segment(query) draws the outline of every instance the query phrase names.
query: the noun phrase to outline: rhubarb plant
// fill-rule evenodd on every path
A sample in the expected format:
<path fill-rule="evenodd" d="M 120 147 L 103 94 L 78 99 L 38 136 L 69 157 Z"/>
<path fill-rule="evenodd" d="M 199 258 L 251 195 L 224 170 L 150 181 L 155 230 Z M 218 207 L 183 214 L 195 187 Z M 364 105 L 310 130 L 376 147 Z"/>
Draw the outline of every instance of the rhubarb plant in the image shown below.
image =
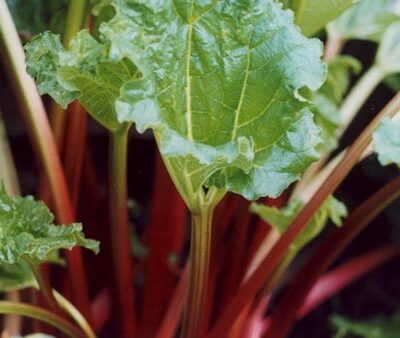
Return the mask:
<path fill-rule="evenodd" d="M 210 240 L 209 236 L 213 209 L 226 191 L 232 191 L 250 199 L 266 196 L 276 197 L 292 182 L 299 179 L 302 172 L 318 155 L 316 148 L 320 141 L 318 128 L 314 124 L 309 102 L 300 93 L 300 89 L 317 90 L 324 81 L 326 68 L 319 59 L 322 53 L 320 42 L 304 38 L 294 26 L 292 12 L 283 10 L 275 1 L 233 2 L 211 2 L 203 4 L 180 2 L 150 3 L 138 6 L 121 1 L 113 1 L 116 14 L 112 20 L 101 25 L 99 42 L 83 31 L 72 41 L 70 50 L 65 51 L 54 35 L 43 34 L 27 45 L 28 72 L 37 79 L 39 90 L 66 104 L 77 97 L 99 122 L 113 130 L 118 123 L 134 123 L 140 132 L 152 127 L 165 163 L 177 188 L 193 215 L 193 243 L 192 256 L 194 269 L 187 318 L 200 317 L 204 299 Z M 190 327 L 188 318 L 183 326 L 188 336 L 197 335 L 200 328 Z"/>
<path fill-rule="evenodd" d="M 377 85 L 390 76 L 399 75 L 399 0 L 191 0 L 70 0 L 66 21 L 59 17 L 59 10 L 67 1 L 32 0 L 31 14 L 26 16 L 19 1 L 7 1 L 19 30 L 37 33 L 25 46 L 26 71 L 36 82 L 36 87 L 25 72 L 23 52 L 5 0 L 0 0 L 0 53 L 26 118 L 40 163 L 45 167 L 38 194 L 56 211 L 57 221 L 69 226 L 56 226 L 48 207 L 30 197 L 10 197 L 0 186 L 0 292 L 32 287 L 39 288 L 50 311 L 39 305 L 0 301 L 0 310 L 5 314 L 16 313 L 49 323 L 72 337 L 92 337 L 109 320 L 104 333 L 123 338 L 170 338 L 180 333 L 182 338 L 204 338 L 285 337 L 297 319 L 334 291 L 397 254 L 391 242 L 371 262 L 359 261 L 321 276 L 363 228 L 400 195 L 400 178 L 395 178 L 352 210 L 332 196 L 351 170 L 374 146 L 381 164 L 399 164 L 399 94 L 386 105 L 349 148 L 336 157 L 330 153 L 341 147 L 340 138 Z M 59 250 L 80 247 L 98 251 L 98 242 L 84 238 L 81 224 L 73 222 L 83 216 L 89 227 L 105 241 L 106 254 L 102 257 L 100 274 L 93 263 L 86 266 L 93 290 L 79 306 L 87 320 L 60 294 L 51 289 L 49 277 L 41 268 L 42 263 L 63 263 Z M 158 149 L 150 216 L 145 208 L 137 229 L 129 229 L 128 174 L 135 174 L 146 157 L 128 166 L 128 147 L 132 126 Z M 108 178 L 104 178 L 85 135 L 92 132 L 92 121 L 87 132 L 84 111 L 109 134 Z M 365 64 L 349 55 L 339 55 L 345 42 L 354 39 L 368 40 L 378 44 L 373 64 L 353 87 L 352 82 Z M 85 271 L 75 248 L 67 258 L 67 265 L 77 269 L 69 273 L 75 293 L 86 288 Z M 185 253 L 185 204 L 191 215 L 190 254 Z M 55 141 L 37 90 L 52 99 L 50 112 Z M 299 268 L 296 256 L 313 241 L 317 249 Z M 328 34 L 325 49 L 316 35 L 323 37 L 324 28 Z M 1 161 L 0 170 L 9 173 L 13 166 Z M 287 283 L 288 291 L 270 298 Z M 309 301 L 307 296 L 314 284 L 318 286 Z M 325 282 L 332 277 L 339 285 Z M 261 216 L 261 223 L 249 211 Z M 102 185 L 108 183 L 107 197 Z M 277 306 L 269 307 L 272 298 Z M 181 270 L 187 256 L 187 267 Z M 332 233 L 318 237 L 323 231 Z"/>

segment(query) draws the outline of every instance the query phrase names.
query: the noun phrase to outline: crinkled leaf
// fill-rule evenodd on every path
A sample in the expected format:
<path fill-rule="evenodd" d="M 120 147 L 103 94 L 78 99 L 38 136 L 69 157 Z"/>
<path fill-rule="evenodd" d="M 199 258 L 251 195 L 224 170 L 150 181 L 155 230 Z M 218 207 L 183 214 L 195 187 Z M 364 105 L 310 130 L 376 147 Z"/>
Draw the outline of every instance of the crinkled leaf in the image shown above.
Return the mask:
<path fill-rule="evenodd" d="M 20 262 L 22 259 L 35 262 L 54 261 L 55 253 L 60 249 L 66 249 L 70 250 L 77 245 L 91 250 L 97 253 L 99 246 L 98 242 L 90 239 L 86 239 L 83 233 L 81 224 L 71 224 L 67 226 L 53 225 L 53 216 L 44 203 L 35 201 L 32 197 L 14 197 L 8 196 L 4 189 L 4 185 L 0 182 L 0 264 L 14 264 Z"/>
<path fill-rule="evenodd" d="M 400 10 L 400 0 L 362 0 L 349 9 L 338 18 L 330 23 L 328 26 L 328 30 L 333 34 L 340 37 L 345 40 L 352 39 L 357 39 L 379 41 L 389 25 L 399 20 Z"/>
<path fill-rule="evenodd" d="M 331 324 L 335 327 L 337 332 L 334 338 L 397 338 L 399 337 L 400 327 L 400 314 L 398 313 L 389 318 L 383 317 L 378 317 L 367 320 L 353 320 L 337 315 L 333 315 L 331 318 Z"/>
<path fill-rule="evenodd" d="M 346 94 L 349 87 L 351 73 L 358 73 L 361 69 L 361 65 L 359 61 L 349 56 L 340 56 L 328 62 L 328 72 L 327 79 L 322 87 L 317 92 L 310 92 L 308 97 L 314 104 L 312 110 L 314 114 L 316 123 L 320 128 L 322 132 L 321 134 L 323 141 L 318 149 L 323 152 L 328 152 L 337 147 L 337 130 L 341 124 L 341 119 L 339 113 L 339 109 L 345 94 Z"/>
<path fill-rule="evenodd" d="M 308 103 L 299 96 L 298 89 L 304 87 L 316 90 L 324 81 L 325 67 L 320 61 L 321 45 L 319 41 L 305 39 L 293 24 L 292 14 L 273 0 L 232 1 L 226 0 L 189 1 L 185 0 L 149 1 L 134 1 L 114 0 L 115 18 L 100 27 L 102 45 L 110 44 L 109 57 L 119 63 L 126 57 L 136 65 L 143 77 L 124 84 L 116 107 L 121 121 L 135 122 L 138 131 L 154 128 L 162 155 L 179 190 L 189 205 L 203 186 L 211 186 L 236 192 L 251 200 L 264 195 L 277 196 L 292 182 L 298 179 L 303 171 L 317 156 L 315 148 L 319 141 L 318 131 L 313 122 Z"/>
<path fill-rule="evenodd" d="M 377 53 L 375 62 L 385 75 L 395 74 L 400 72 L 400 17 L 396 22 L 390 25 L 384 33 L 381 40 Z"/>
<path fill-rule="evenodd" d="M 13 290 L 18 290 L 30 287 L 36 286 L 36 281 L 31 268 L 25 261 L 20 261 L 15 264 L 0 264 L 0 292 L 7 292 Z"/>
<path fill-rule="evenodd" d="M 384 118 L 374 134 L 373 139 L 375 150 L 378 154 L 378 159 L 382 165 L 397 164 L 400 168 L 400 112 L 393 118 Z"/>
<path fill-rule="evenodd" d="M 342 219 L 347 216 L 347 209 L 344 204 L 332 196 L 330 196 L 318 210 L 302 232 L 296 239 L 291 246 L 291 250 L 297 252 L 321 232 L 329 220 L 330 220 L 339 227 L 342 223 Z M 278 230 L 281 234 L 285 232 L 290 225 L 303 208 L 305 204 L 303 201 L 297 198 L 292 201 L 286 206 L 280 209 L 256 203 L 252 203 L 250 209 L 252 212 L 256 214 L 273 227 Z"/>
<path fill-rule="evenodd" d="M 6 0 L 7 4 L 13 17 L 14 22 L 18 30 L 33 35 L 49 30 L 56 33 L 60 33 L 63 32 L 65 24 L 66 13 L 68 6 L 68 0 Z"/>
<path fill-rule="evenodd" d="M 117 118 L 115 107 L 115 102 L 120 93 L 120 88 L 124 83 L 137 78 L 138 74 L 135 66 L 129 61 L 125 59 L 118 62 L 112 61 L 108 56 L 108 43 L 101 44 L 84 29 L 71 41 L 69 50 L 64 50 L 59 36 L 47 32 L 36 37 L 29 43 L 25 47 L 27 55 L 27 70 L 30 75 L 36 78 L 37 85 L 41 94 L 48 94 L 64 107 L 77 98 L 92 117 L 111 131 L 117 130 L 121 125 Z"/>
<path fill-rule="evenodd" d="M 312 36 L 320 30 L 325 27 L 326 24 L 337 17 L 359 0 L 282 0 L 284 6 L 293 10 L 295 14 L 295 22 L 306 36 Z"/>

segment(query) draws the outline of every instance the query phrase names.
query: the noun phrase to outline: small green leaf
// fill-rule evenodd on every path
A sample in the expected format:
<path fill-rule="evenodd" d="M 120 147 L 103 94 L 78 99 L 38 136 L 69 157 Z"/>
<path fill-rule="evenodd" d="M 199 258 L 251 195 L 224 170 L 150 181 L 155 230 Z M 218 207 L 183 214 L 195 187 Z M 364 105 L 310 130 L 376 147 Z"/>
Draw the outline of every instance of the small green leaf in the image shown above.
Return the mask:
<path fill-rule="evenodd" d="M 61 43 L 59 36 L 47 32 L 39 35 L 25 46 L 27 57 L 27 70 L 30 75 L 36 78 L 37 85 L 41 94 L 49 94 L 61 105 L 65 108 L 73 99 L 78 99 L 91 116 L 110 131 L 115 131 L 122 126 L 118 120 L 115 108 L 115 102 L 120 94 L 120 87 L 125 83 L 139 77 L 136 67 L 126 59 L 116 62 L 109 59 L 107 55 L 108 51 L 107 44 L 101 44 L 91 36 L 87 31 L 83 30 L 71 41 L 69 50 L 65 50 Z"/>
<path fill-rule="evenodd" d="M 49 30 L 55 33 L 62 33 L 65 25 L 65 14 L 68 8 L 68 0 L 6 0 L 16 26 L 19 31 L 33 35 Z"/>
<path fill-rule="evenodd" d="M 361 1 L 349 9 L 337 19 L 332 22 L 328 25 L 328 29 L 334 36 L 339 36 L 344 40 L 355 39 L 379 41 L 389 25 L 399 20 L 400 10 L 400 0 L 361 0 Z"/>
<path fill-rule="evenodd" d="M 328 152 L 337 147 L 337 131 L 341 124 L 341 119 L 339 113 L 339 109 L 344 96 L 347 92 L 350 82 L 350 77 L 352 73 L 358 73 L 361 69 L 361 65 L 359 61 L 352 57 L 348 56 L 340 56 L 328 62 L 328 74 L 327 79 L 322 87 L 318 91 L 309 93 L 308 97 L 314 104 L 312 110 L 314 114 L 316 123 L 320 128 L 322 132 L 321 136 L 323 140 L 319 148 L 321 152 Z"/>
<path fill-rule="evenodd" d="M 384 118 L 374 134 L 373 139 L 375 150 L 378 154 L 378 159 L 382 165 L 397 164 L 400 168 L 400 112 L 393 118 Z"/>
<path fill-rule="evenodd" d="M 15 264 L 0 264 L 0 292 L 6 292 L 14 290 L 18 290 L 30 287 L 36 286 L 36 281 L 31 268 L 25 261 L 20 261 Z"/>
<path fill-rule="evenodd" d="M 284 7 L 291 8 L 294 12 L 296 17 L 295 22 L 306 36 L 312 36 L 324 27 L 329 22 L 333 20 L 358 1 L 359 0 L 283 0 Z"/>
<path fill-rule="evenodd" d="M 35 201 L 32 197 L 14 197 L 8 196 L 4 189 L 4 185 L 0 181 L 0 264 L 14 264 L 19 263 L 22 259 L 32 262 L 55 261 L 55 255 L 59 249 L 66 249 L 70 250 L 77 245 L 91 250 L 97 253 L 99 249 L 99 244 L 96 240 L 86 239 L 83 233 L 81 224 L 71 224 L 67 226 L 53 225 L 53 216 L 44 203 Z"/>
<path fill-rule="evenodd" d="M 389 318 L 378 317 L 367 320 L 353 320 L 337 315 L 333 315 L 331 318 L 331 322 L 337 332 L 334 338 L 397 338 L 399 337 L 400 327 L 400 314 L 396 314 Z"/>
<path fill-rule="evenodd" d="M 292 251 L 297 252 L 319 234 L 323 229 L 328 221 L 330 220 L 339 227 L 342 223 L 342 219 L 347 216 L 347 209 L 345 205 L 332 196 L 330 196 L 324 203 L 309 222 L 306 227 L 296 239 L 291 246 Z M 274 207 L 269 207 L 265 205 L 254 203 L 251 204 L 250 210 L 256 214 L 273 227 L 278 230 L 281 234 L 285 232 L 290 225 L 303 208 L 305 203 L 299 199 L 295 199 L 282 209 Z"/>

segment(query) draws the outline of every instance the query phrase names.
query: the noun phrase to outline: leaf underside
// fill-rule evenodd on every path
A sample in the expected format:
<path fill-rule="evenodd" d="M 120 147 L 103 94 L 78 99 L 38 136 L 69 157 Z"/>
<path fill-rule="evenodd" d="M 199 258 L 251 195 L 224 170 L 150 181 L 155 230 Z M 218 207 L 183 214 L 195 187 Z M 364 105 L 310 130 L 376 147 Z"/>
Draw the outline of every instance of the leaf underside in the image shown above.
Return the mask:
<path fill-rule="evenodd" d="M 389 25 L 399 20 L 400 0 L 361 0 L 349 9 L 339 17 L 328 25 L 328 30 L 333 34 L 346 40 L 351 39 L 369 40 L 378 42 Z"/>
<path fill-rule="evenodd" d="M 318 210 L 313 217 L 308 223 L 306 227 L 296 239 L 291 246 L 291 250 L 297 252 L 313 239 L 322 231 L 329 220 L 331 220 L 335 225 L 340 226 L 342 223 L 342 219 L 347 216 L 347 209 L 344 204 L 332 196 L 330 196 Z M 282 209 L 255 203 L 251 203 L 251 211 L 256 214 L 275 229 L 279 231 L 280 234 L 284 233 L 306 204 L 301 199 L 295 199 Z"/>
<path fill-rule="evenodd" d="M 393 119 L 387 118 L 383 119 L 380 125 L 377 129 L 373 136 L 373 139 L 375 150 L 378 154 L 378 158 L 381 164 L 384 165 L 395 164 L 400 167 L 400 113 L 398 113 Z"/>

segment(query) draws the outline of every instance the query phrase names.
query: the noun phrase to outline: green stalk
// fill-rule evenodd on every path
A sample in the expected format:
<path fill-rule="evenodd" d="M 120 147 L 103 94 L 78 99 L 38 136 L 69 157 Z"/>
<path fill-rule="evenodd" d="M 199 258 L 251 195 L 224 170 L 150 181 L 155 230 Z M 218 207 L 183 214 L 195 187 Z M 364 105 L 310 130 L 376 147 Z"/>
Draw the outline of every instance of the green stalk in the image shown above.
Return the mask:
<path fill-rule="evenodd" d="M 42 272 L 40 264 L 35 263 L 33 262 L 27 261 L 32 270 L 39 287 L 39 289 L 49 306 L 52 311 L 56 314 L 62 318 L 63 314 L 61 310 L 63 310 L 72 317 L 79 326 L 85 334 L 87 338 L 96 338 L 96 336 L 89 324 L 83 315 L 68 300 L 55 290 L 53 290 L 47 277 L 47 275 Z"/>
<path fill-rule="evenodd" d="M 337 57 L 341 52 L 346 41 L 339 35 L 328 29 L 328 34 L 327 39 L 325 44 L 323 60 L 326 62 L 331 60 Z"/>
<path fill-rule="evenodd" d="M 55 298 L 54 297 L 48 276 L 41 271 L 41 268 L 39 264 L 30 262 L 31 261 L 27 261 L 27 262 L 31 268 L 32 271 L 39 286 L 39 289 L 47 303 L 50 309 L 55 313 L 61 316 L 62 314 L 57 302 Z"/>
<path fill-rule="evenodd" d="M 109 159 L 110 184 L 109 188 L 110 198 L 110 211 L 111 234 L 115 287 L 114 294 L 116 298 L 115 308 L 118 312 L 116 317 L 121 322 L 117 324 L 121 332 L 120 337 L 130 338 L 135 336 L 135 321 L 134 282 L 131 255 L 127 195 L 127 158 L 128 136 L 129 126 L 126 127 L 111 134 L 110 152 Z"/>
<path fill-rule="evenodd" d="M 225 193 L 212 187 L 203 200 L 203 193 L 200 194 L 199 201 L 199 206 L 195 212 L 192 212 L 191 243 L 189 262 L 190 269 L 189 282 L 189 286 L 182 327 L 181 338 L 199 338 L 203 336 L 204 330 L 203 324 L 208 280 L 212 233 L 212 220 L 215 207 Z"/>
<path fill-rule="evenodd" d="M 72 319 L 76 322 L 85 334 L 86 334 L 87 338 L 96 338 L 96 335 L 89 324 L 85 318 L 73 304 L 69 302 L 66 298 L 55 290 L 53 288 L 53 293 L 54 297 L 59 305 L 65 312 L 69 314 Z"/>
<path fill-rule="evenodd" d="M 9 194 L 16 195 L 20 194 L 19 185 L 15 165 L 7 138 L 6 132 L 0 110 L 0 179 L 2 179 L 5 185 L 6 190 Z"/>
<path fill-rule="evenodd" d="M 56 328 L 67 335 L 72 338 L 87 338 L 83 333 L 70 323 L 64 319 L 56 315 L 51 312 L 38 307 L 23 303 L 3 301 L 0 301 L 0 314 L 16 314 L 27 317 L 39 320 Z"/>
<path fill-rule="evenodd" d="M 63 224 L 68 224 L 73 222 L 75 217 L 73 208 L 69 194 L 61 162 L 43 103 L 32 78 L 27 75 L 25 68 L 25 56 L 22 45 L 12 19 L 5 0 L 0 0 L 0 54 L 7 66 L 6 68 L 11 80 L 27 125 L 39 162 L 42 166 L 47 180 L 48 180 L 54 201 L 55 211 L 58 221 Z M 90 316 L 90 310 L 84 269 L 80 250 L 75 248 L 72 252 L 68 252 L 67 257 L 72 287 L 80 308 L 86 316 Z"/>
<path fill-rule="evenodd" d="M 87 7 L 87 0 L 69 0 L 69 5 L 67 15 L 66 24 L 63 36 L 63 42 L 64 46 L 68 47 L 68 45 L 71 40 L 81 28 L 84 21 L 85 16 Z"/>
<path fill-rule="evenodd" d="M 385 78 L 385 74 L 378 66 L 374 65 L 367 70 L 352 89 L 343 102 L 339 114 L 342 121 L 342 126 L 338 132 L 339 138 L 347 128 L 368 98 L 381 81 Z"/>
<path fill-rule="evenodd" d="M 200 334 L 202 327 L 207 287 L 209 264 L 211 241 L 212 216 L 213 212 L 212 208 L 206 206 L 197 214 L 192 215 L 190 266 L 190 273 L 189 288 L 187 296 L 187 302 L 184 317 L 182 332 L 182 337 L 187 338 L 196 338 L 201 336 Z"/>
<path fill-rule="evenodd" d="M 84 21 L 86 14 L 87 4 L 87 0 L 69 0 L 69 4 L 68 9 L 66 23 L 63 35 L 62 41 L 65 48 L 68 48 L 71 40 L 80 30 Z M 65 133 L 66 128 L 67 116 L 66 112 L 55 102 L 53 101 L 50 108 L 51 123 L 52 127 L 58 147 L 61 149 L 63 148 L 63 144 Z"/>

